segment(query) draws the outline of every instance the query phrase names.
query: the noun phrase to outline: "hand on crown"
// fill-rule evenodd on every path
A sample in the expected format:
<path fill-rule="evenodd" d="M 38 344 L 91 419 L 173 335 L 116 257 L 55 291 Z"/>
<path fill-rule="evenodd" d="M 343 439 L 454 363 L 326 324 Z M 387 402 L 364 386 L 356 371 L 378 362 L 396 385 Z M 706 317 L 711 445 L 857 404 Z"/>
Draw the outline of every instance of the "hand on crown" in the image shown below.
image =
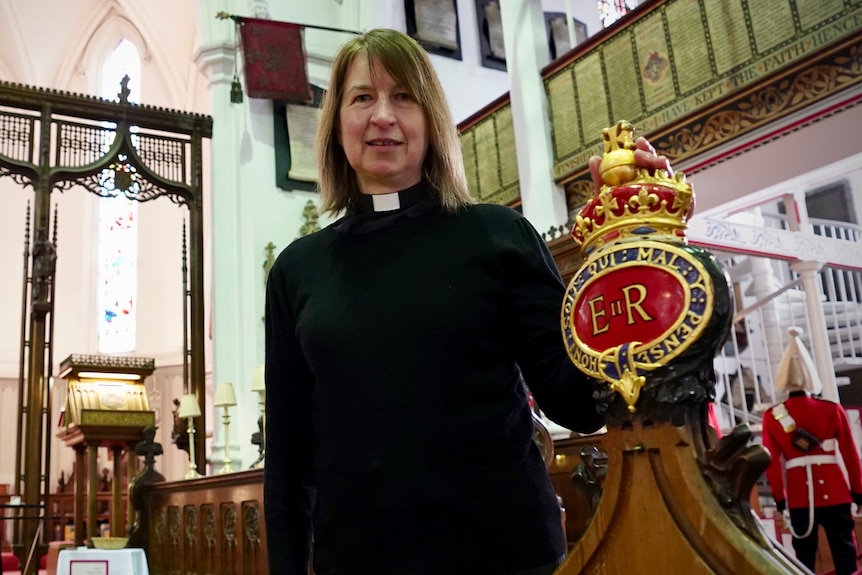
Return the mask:
<path fill-rule="evenodd" d="M 634 164 L 631 168 L 638 168 L 647 169 L 652 176 L 657 170 L 664 170 L 669 178 L 674 178 L 674 173 L 668 158 L 662 155 L 658 155 L 655 149 L 645 137 L 638 137 L 634 144 L 633 157 Z M 592 156 L 589 161 L 589 167 L 595 192 L 599 192 L 603 185 L 617 185 L 622 183 L 619 178 L 612 175 L 608 177 L 608 168 L 602 169 L 603 156 Z"/>

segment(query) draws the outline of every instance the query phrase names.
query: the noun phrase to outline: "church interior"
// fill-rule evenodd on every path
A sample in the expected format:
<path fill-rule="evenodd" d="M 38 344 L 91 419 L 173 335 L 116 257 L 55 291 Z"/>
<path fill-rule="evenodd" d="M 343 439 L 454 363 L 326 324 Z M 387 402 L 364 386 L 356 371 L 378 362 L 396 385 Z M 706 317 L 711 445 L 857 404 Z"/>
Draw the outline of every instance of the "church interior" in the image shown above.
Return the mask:
<path fill-rule="evenodd" d="M 124 536 L 148 555 L 148 573 L 266 573 L 263 533 L 264 307 L 267 272 L 284 246 L 332 223 L 319 209 L 312 145 L 318 104 L 339 46 L 354 34 L 380 27 L 407 31 L 429 51 L 459 130 L 470 191 L 479 202 L 505 204 L 521 212 L 544 238 L 567 284 L 585 261 L 570 236 L 578 214 L 593 193 L 587 159 L 601 151 L 602 128 L 627 119 L 693 184 L 696 201 L 687 229 L 688 243 L 711 251 L 727 274 L 734 298 L 731 333 L 715 357 L 715 413 L 719 436 L 750 429 L 749 445 L 759 445 L 765 410 L 784 399 L 775 383 L 790 327 L 798 326 L 822 383 L 822 397 L 845 407 L 858 446 L 862 446 L 862 68 L 862 0 L 784 0 L 766 3 L 709 0 L 202 0 L 186 2 L 115 0 L 13 0 L 0 3 L 0 260 L 4 268 L 0 352 L 0 573 L 58 573 L 57 553 L 95 537 Z M 582 436 L 539 416 L 549 472 L 566 510 L 565 527 L 570 549 L 589 539 L 596 502 L 572 476 L 577 467 L 602 467 L 601 434 Z M 302 97 L 292 100 L 262 90 L 242 20 L 300 24 L 299 51 L 283 58 L 302 69 Z M 764 477 L 756 476 L 742 498 L 774 545 L 792 550 Z M 759 564 L 765 573 L 804 573 L 797 564 L 776 562 Z M 817 573 L 834 573 L 827 548 L 820 556 Z M 693 573 L 722 573 L 719 557 Z M 140 509 L 128 490 L 133 478 L 138 482 Z M 599 573 L 565 564 L 559 573 Z M 122 408 L 109 403 L 123 393 Z M 90 412 L 113 411 L 101 420 Z"/>

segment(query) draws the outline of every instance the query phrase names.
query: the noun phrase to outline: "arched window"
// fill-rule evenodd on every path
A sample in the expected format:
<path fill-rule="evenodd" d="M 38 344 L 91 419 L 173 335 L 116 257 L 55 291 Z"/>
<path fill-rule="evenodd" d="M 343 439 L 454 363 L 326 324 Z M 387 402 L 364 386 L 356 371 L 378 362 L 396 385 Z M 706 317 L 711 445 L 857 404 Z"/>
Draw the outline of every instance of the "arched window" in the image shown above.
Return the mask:
<path fill-rule="evenodd" d="M 638 0 L 598 0 L 598 6 L 599 14 L 603 27 L 607 28 L 627 13 L 637 7 L 639 3 Z"/>
<path fill-rule="evenodd" d="M 98 203 L 98 252 L 97 257 L 98 281 L 97 285 L 98 335 L 99 353 L 117 353 L 134 351 L 136 343 L 137 255 L 138 251 L 137 203 L 121 194 L 113 198 L 99 198 Z M 120 81 L 125 76 L 129 77 L 130 101 L 140 101 L 141 58 L 137 49 L 130 41 L 123 39 L 105 61 L 102 68 L 100 96 L 114 101 L 120 89 Z"/>

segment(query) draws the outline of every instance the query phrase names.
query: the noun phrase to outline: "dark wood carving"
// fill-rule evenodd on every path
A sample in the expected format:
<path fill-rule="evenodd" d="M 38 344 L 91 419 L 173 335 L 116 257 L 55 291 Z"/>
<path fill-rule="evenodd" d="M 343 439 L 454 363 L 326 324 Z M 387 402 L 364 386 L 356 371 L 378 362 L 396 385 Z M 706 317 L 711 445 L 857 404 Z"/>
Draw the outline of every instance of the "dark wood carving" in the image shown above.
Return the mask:
<path fill-rule="evenodd" d="M 563 499 L 563 503 L 566 513 L 565 522 L 567 542 L 569 549 L 583 536 L 596 508 L 592 502 L 593 492 L 584 489 L 579 480 L 575 478 L 582 469 L 589 465 L 589 456 L 600 444 L 602 436 L 588 436 L 554 440 L 554 458 L 548 470 L 556 492 Z"/>
<path fill-rule="evenodd" d="M 140 456 L 144 458 L 143 468 L 129 482 L 129 497 L 134 513 L 134 518 L 129 529 L 129 547 L 148 549 L 152 511 L 147 503 L 146 491 L 149 486 L 164 481 L 164 476 L 154 469 L 155 457 L 163 454 L 163 449 L 160 443 L 154 441 L 155 427 L 147 427 L 144 432 L 144 439 L 136 444 L 134 449 L 135 457 Z"/>
<path fill-rule="evenodd" d="M 150 527 L 149 566 L 151 575 L 167 575 L 193 573 L 197 575 L 254 575 L 267 573 L 264 523 L 263 518 L 263 470 L 255 469 L 230 474 L 202 477 L 197 479 L 153 484 L 146 489 L 146 497 L 153 520 Z"/>

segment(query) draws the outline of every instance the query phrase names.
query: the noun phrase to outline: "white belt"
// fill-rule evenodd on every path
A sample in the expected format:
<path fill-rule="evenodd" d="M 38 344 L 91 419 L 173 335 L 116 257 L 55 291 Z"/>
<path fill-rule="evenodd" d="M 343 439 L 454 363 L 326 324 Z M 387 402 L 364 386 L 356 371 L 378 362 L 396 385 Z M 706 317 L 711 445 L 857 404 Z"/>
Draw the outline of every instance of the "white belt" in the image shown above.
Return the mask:
<path fill-rule="evenodd" d="M 786 461 L 785 465 L 787 469 L 811 465 L 830 464 L 838 464 L 838 460 L 835 455 L 827 454 L 822 455 L 810 455 L 797 457 Z"/>
<path fill-rule="evenodd" d="M 800 539 L 808 537 L 811 533 L 814 525 L 814 487 L 813 480 L 812 465 L 829 464 L 839 465 L 847 482 L 847 476 L 842 461 L 839 460 L 835 453 L 837 446 L 837 442 L 835 438 L 830 438 L 821 442 L 820 447 L 825 451 L 834 453 L 801 456 L 785 461 L 785 468 L 788 470 L 795 467 L 804 467 L 806 472 L 806 478 L 808 501 L 809 521 L 807 529 L 804 534 L 800 535 L 795 532 L 791 526 L 790 530 L 793 537 Z"/>

